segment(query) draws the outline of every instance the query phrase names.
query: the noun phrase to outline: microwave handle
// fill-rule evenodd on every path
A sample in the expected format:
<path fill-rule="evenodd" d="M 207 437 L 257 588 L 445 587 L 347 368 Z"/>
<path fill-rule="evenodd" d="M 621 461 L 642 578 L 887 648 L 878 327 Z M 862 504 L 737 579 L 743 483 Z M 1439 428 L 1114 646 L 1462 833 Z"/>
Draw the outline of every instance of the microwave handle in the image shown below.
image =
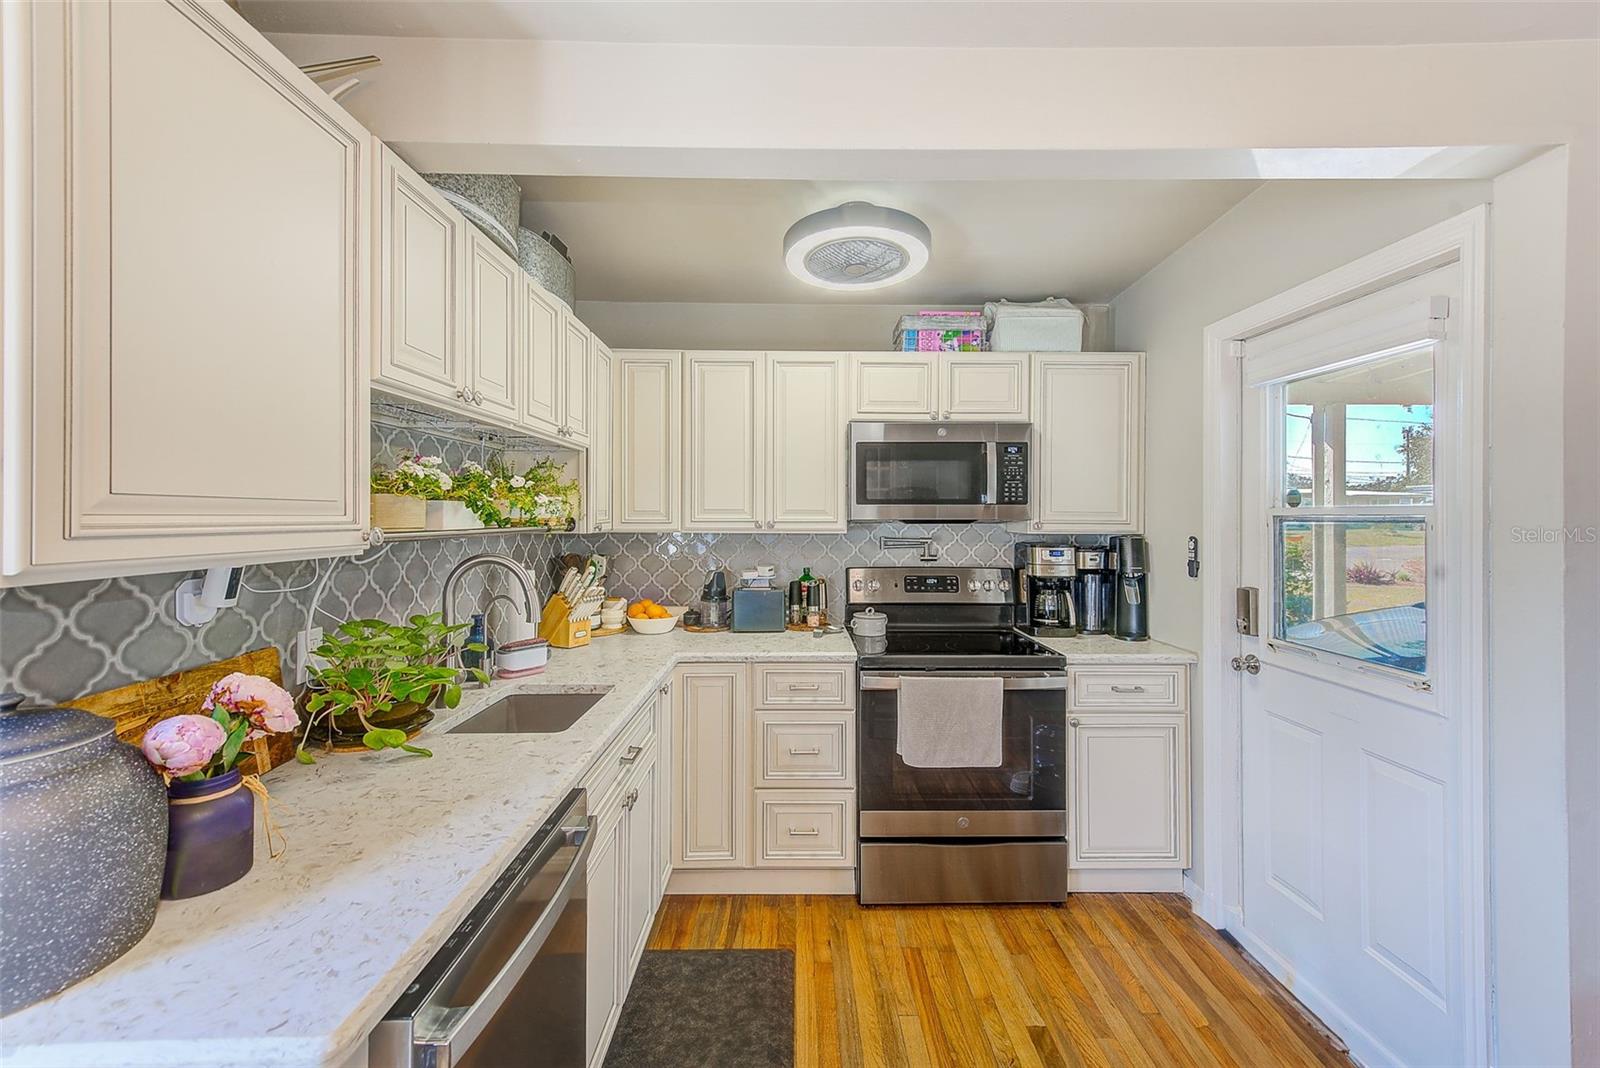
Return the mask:
<path fill-rule="evenodd" d="M 997 457 L 998 443 L 994 441 L 986 441 L 984 445 L 986 460 L 986 489 L 984 498 L 980 503 L 987 505 L 996 503 L 999 499 Z"/>

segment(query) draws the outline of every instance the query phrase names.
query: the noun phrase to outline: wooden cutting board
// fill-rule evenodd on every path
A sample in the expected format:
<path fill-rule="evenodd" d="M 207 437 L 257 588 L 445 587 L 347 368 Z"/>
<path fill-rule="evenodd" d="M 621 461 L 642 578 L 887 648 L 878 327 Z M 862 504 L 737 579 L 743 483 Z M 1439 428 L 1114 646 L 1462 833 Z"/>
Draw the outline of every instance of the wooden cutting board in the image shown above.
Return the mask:
<path fill-rule="evenodd" d="M 264 647 L 229 659 L 77 698 L 64 705 L 115 720 L 117 737 L 137 746 L 148 728 L 156 722 L 180 714 L 203 714 L 200 707 L 215 682 L 233 671 L 262 676 L 281 686 L 282 677 L 278 650 Z M 247 773 L 263 774 L 272 768 L 292 759 L 295 745 L 291 734 L 277 734 L 246 743 L 247 754 L 235 765 Z"/>

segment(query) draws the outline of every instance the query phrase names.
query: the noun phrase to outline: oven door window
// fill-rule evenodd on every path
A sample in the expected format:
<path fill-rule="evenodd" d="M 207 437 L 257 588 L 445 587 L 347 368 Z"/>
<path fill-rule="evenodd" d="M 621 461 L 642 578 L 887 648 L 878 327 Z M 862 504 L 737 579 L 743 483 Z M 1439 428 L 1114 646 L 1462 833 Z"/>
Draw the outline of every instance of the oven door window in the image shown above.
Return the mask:
<path fill-rule="evenodd" d="M 971 505 L 988 503 L 988 446 L 982 442 L 858 442 L 854 449 L 856 504 L 876 506 L 907 505 Z"/>
<path fill-rule="evenodd" d="M 1002 761 L 997 768 L 917 768 L 906 765 L 897 752 L 898 691 L 861 691 L 858 791 L 862 810 L 910 811 L 923 810 L 1059 810 L 1065 808 L 1064 768 L 1066 753 L 1064 691 L 1007 691 L 1002 722 Z"/>

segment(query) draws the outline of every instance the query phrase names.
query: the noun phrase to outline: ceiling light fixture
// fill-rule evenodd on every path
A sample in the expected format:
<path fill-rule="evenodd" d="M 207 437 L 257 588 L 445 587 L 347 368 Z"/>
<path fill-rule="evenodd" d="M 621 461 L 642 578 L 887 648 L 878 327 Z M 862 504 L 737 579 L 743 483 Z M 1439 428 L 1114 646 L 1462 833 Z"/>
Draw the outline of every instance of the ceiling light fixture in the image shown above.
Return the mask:
<path fill-rule="evenodd" d="M 863 291 L 894 285 L 915 276 L 927 265 L 932 247 L 929 227 L 909 213 L 862 202 L 852 202 L 808 215 L 793 225 L 783 238 L 786 267 L 797 278 L 810 285 L 836 291 Z"/>

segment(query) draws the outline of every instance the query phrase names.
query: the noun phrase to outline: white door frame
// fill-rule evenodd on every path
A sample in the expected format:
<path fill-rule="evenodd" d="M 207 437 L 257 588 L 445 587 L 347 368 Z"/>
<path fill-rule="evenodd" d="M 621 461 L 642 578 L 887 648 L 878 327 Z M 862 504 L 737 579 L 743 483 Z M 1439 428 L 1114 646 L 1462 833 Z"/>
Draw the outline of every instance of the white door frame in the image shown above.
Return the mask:
<path fill-rule="evenodd" d="M 1216 928 L 1242 927 L 1242 873 L 1240 676 L 1225 667 L 1237 647 L 1234 592 L 1239 582 L 1241 360 L 1244 340 L 1453 262 L 1462 265 L 1462 308 L 1451 308 L 1449 324 L 1463 361 L 1460 395 L 1436 402 L 1452 405 L 1460 430 L 1459 464 L 1447 476 L 1464 489 L 1450 525 L 1456 558 L 1484 562 L 1461 577 L 1459 624 L 1441 637 L 1441 686 L 1461 715 L 1461 790 L 1463 961 L 1468 969 L 1465 1048 L 1473 1063 L 1489 1064 L 1489 950 L 1486 798 L 1487 590 L 1487 206 L 1482 205 L 1215 323 L 1204 330 L 1204 496 L 1202 536 L 1212 564 L 1204 570 L 1201 702 L 1205 886 L 1192 894 L 1197 913 Z"/>

